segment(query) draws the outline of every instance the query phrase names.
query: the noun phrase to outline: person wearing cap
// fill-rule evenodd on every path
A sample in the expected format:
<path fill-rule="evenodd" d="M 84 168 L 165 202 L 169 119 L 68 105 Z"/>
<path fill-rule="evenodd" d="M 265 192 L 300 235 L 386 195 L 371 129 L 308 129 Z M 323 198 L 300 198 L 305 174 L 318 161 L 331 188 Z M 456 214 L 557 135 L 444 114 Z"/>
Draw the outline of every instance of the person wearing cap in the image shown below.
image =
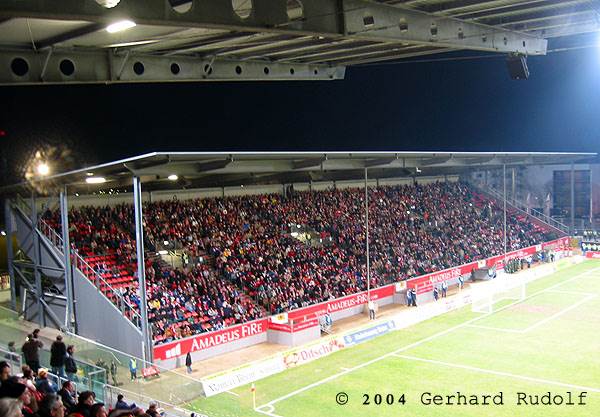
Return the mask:
<path fill-rule="evenodd" d="M 58 387 L 52 381 L 48 379 L 48 370 L 45 368 L 40 368 L 38 371 L 38 376 L 37 380 L 36 385 L 37 390 L 46 395 L 51 394 L 56 394 L 58 391 Z"/>
<path fill-rule="evenodd" d="M 52 368 L 52 373 L 60 377 L 65 378 L 65 360 L 67 355 L 67 351 L 66 346 L 61 335 L 57 335 L 56 340 L 52 343 L 51 347 L 51 351 L 50 364 Z"/>

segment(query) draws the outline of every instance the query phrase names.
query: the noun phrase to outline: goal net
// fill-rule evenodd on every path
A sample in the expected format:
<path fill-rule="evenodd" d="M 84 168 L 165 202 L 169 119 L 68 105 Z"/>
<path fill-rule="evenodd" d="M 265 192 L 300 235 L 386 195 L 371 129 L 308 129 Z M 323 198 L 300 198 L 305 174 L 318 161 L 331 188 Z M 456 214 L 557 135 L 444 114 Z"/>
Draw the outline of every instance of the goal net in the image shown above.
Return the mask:
<path fill-rule="evenodd" d="M 505 274 L 497 278 L 479 283 L 473 286 L 472 301 L 472 311 L 479 313 L 492 313 L 498 309 L 512 302 L 517 302 L 526 298 L 526 284 L 524 280 L 517 275 L 511 275 Z"/>

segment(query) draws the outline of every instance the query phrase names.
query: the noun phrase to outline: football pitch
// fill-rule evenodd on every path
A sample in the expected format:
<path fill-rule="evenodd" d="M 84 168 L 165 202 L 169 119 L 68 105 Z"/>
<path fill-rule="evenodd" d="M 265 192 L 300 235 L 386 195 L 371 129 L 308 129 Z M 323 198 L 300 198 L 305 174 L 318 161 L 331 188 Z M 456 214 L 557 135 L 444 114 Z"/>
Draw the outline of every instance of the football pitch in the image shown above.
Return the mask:
<path fill-rule="evenodd" d="M 249 385 L 216 396 L 198 400 L 186 407 L 213 417 L 254 416 L 291 417 L 314 416 L 498 416 L 531 417 L 600 416 L 600 261 L 587 261 L 580 264 L 566 267 L 552 275 L 527 284 L 525 300 L 505 301 L 495 307 L 493 313 L 476 313 L 467 307 L 385 335 L 347 349 L 343 349 L 326 357 L 256 382 L 256 411 Z"/>

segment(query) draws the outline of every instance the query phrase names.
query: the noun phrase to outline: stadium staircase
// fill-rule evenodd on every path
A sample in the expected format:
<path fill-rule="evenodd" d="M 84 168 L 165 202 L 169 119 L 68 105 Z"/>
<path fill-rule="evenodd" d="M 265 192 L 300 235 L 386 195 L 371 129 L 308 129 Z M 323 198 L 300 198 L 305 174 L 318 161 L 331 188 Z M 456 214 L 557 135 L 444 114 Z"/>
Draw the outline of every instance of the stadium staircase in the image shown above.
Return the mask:
<path fill-rule="evenodd" d="M 133 285 L 132 278 L 123 268 L 119 268 L 120 276 L 113 279 L 97 271 L 97 264 L 105 262 L 116 266 L 116 261 L 113 255 L 86 257 L 71 248 L 71 256 L 75 314 L 77 318 L 77 334 L 116 348 L 137 357 L 141 357 L 142 336 L 140 328 L 141 319 L 136 307 L 124 298 L 119 288 L 125 285 Z M 38 217 L 37 228 L 32 227 L 31 210 L 29 203 L 18 197 L 11 205 L 13 217 L 16 225 L 15 231 L 19 248 L 28 259 L 35 259 L 38 250 L 43 277 L 55 291 L 51 294 L 45 290 L 41 301 L 49 321 L 47 325 L 60 329 L 65 328 L 70 319 L 66 313 L 66 289 L 63 275 L 64 267 L 63 239 L 56 231 L 55 226 Z M 25 319 L 40 322 L 36 299 L 26 304 Z M 29 294 L 33 297 L 35 293 L 34 288 L 22 280 L 26 284 Z M 38 235 L 39 247 L 35 246 L 34 233 Z"/>
<path fill-rule="evenodd" d="M 560 236 L 567 236 L 569 233 L 569 227 L 564 224 L 541 212 L 532 208 L 528 208 L 526 204 L 516 199 L 506 199 L 508 214 L 516 216 L 519 221 L 529 220 L 538 229 L 550 229 L 555 232 Z M 474 194 L 474 200 L 476 204 L 483 201 L 487 198 L 502 203 L 504 199 L 501 193 L 491 188 L 485 188 L 478 185 L 473 182 L 469 182 L 469 185 L 480 192 L 480 195 Z"/>

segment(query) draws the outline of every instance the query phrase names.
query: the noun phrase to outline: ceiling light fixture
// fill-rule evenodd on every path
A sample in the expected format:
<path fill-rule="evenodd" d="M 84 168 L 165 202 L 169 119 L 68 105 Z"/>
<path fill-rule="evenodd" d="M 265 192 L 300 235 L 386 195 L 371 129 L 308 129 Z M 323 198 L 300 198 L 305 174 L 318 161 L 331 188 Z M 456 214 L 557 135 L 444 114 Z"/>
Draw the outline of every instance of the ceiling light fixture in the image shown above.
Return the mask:
<path fill-rule="evenodd" d="M 90 177 L 86 178 L 86 183 L 91 184 L 101 184 L 106 182 L 106 179 L 103 177 Z"/>
<path fill-rule="evenodd" d="M 111 33 L 115 33 L 127 30 L 136 26 L 136 23 L 130 20 L 124 20 L 113 23 L 106 27 L 107 32 Z"/>

